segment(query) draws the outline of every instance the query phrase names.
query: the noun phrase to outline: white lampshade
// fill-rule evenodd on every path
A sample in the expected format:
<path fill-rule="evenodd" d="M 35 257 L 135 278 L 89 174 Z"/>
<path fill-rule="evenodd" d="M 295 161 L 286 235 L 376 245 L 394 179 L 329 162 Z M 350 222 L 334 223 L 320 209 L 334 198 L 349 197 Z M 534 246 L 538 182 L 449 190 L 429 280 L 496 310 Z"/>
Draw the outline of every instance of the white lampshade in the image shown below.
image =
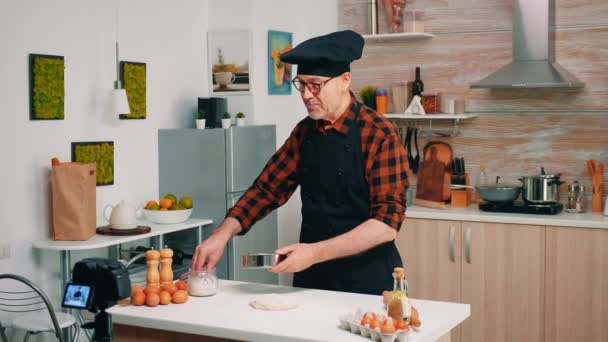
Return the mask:
<path fill-rule="evenodd" d="M 120 88 L 118 89 L 113 89 L 112 94 L 112 100 L 113 112 L 116 114 L 127 114 L 131 113 L 128 101 L 127 94 L 125 89 Z"/>

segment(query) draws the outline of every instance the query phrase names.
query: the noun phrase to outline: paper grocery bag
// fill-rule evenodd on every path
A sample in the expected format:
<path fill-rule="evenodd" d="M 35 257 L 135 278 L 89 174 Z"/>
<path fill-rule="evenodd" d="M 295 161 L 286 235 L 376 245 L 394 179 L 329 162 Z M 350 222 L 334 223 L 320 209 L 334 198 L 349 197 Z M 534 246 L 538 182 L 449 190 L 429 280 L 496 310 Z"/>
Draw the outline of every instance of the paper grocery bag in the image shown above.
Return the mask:
<path fill-rule="evenodd" d="M 50 179 L 51 191 L 50 195 L 51 217 L 51 237 L 55 240 L 61 240 L 82 241 L 87 240 L 96 234 L 96 163 L 62 163 L 52 167 Z"/>

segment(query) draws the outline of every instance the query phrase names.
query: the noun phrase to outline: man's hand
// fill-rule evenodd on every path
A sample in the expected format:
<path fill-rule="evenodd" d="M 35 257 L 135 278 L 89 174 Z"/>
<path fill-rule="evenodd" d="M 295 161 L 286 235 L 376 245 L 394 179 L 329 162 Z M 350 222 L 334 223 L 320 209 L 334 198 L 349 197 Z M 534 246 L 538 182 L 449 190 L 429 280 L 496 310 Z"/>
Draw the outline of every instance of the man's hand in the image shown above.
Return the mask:
<path fill-rule="evenodd" d="M 196 248 L 193 256 L 192 265 L 193 271 L 201 271 L 204 267 L 208 272 L 212 270 L 223 255 L 225 247 L 229 240 L 237 233 L 241 230 L 240 224 L 236 219 L 230 218 L 226 218 L 222 224 L 214 232 L 210 237 L 200 243 Z"/>
<path fill-rule="evenodd" d="M 287 255 L 287 258 L 276 265 L 268 270 L 275 273 L 291 273 L 303 271 L 318 262 L 316 258 L 316 244 L 309 244 L 299 243 L 286 246 L 276 251 L 276 253 L 283 255 Z"/>

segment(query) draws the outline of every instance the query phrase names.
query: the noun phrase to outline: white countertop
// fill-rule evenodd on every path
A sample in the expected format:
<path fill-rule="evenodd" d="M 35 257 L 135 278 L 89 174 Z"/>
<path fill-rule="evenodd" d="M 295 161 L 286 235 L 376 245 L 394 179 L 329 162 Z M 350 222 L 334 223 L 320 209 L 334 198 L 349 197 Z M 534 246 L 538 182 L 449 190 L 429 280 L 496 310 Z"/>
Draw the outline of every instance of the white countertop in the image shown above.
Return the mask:
<path fill-rule="evenodd" d="M 183 222 L 175 224 L 158 224 L 143 220 L 138 220 L 138 225 L 143 226 L 149 226 L 152 230 L 145 234 L 122 236 L 115 236 L 95 234 L 89 239 L 85 241 L 56 241 L 51 239 L 39 240 L 32 242 L 35 248 L 47 250 L 62 250 L 66 251 L 81 250 L 87 250 L 106 247 L 137 240 L 161 235 L 169 233 L 197 227 L 210 225 L 213 221 L 209 219 L 196 219 L 192 218 Z"/>
<path fill-rule="evenodd" d="M 585 228 L 593 228 L 608 229 L 608 217 L 604 216 L 600 213 L 593 213 L 589 212 L 577 214 L 563 211 L 560 214 L 554 215 L 521 214 L 488 212 L 480 211 L 475 204 L 466 208 L 448 207 L 445 209 L 434 209 L 416 206 L 408 207 L 405 215 L 410 218 L 416 218 L 446 220 L 485 222 L 499 223 L 520 224 L 572 227 Z"/>
<path fill-rule="evenodd" d="M 184 304 L 152 307 L 140 306 L 112 307 L 108 311 L 112 316 L 113 323 L 178 332 L 240 340 L 267 342 L 302 341 L 323 341 L 360 342 L 372 340 L 339 328 L 339 316 L 353 312 L 359 307 L 364 311 L 384 312 L 381 296 L 376 296 L 269 285 L 221 280 L 218 295 L 207 297 L 192 297 Z M 422 326 L 419 332 L 411 332 L 409 341 L 434 341 L 447 333 L 460 323 L 470 316 L 470 305 L 465 304 L 420 300 L 412 300 L 413 305 L 419 310 Z M 254 309 L 247 304 L 258 295 L 272 293 L 280 294 L 299 305 L 296 309 L 285 311 L 263 311 Z"/>

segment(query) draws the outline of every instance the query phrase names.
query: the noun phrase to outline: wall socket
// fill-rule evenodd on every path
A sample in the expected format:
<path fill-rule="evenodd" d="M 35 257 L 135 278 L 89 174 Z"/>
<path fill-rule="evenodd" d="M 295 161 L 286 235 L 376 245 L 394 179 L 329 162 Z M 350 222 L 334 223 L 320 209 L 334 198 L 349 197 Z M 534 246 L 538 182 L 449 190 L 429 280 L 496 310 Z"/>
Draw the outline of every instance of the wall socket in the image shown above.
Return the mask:
<path fill-rule="evenodd" d="M 0 241 L 0 259 L 6 259 L 10 258 L 11 252 L 11 247 L 9 242 L 7 241 Z"/>

